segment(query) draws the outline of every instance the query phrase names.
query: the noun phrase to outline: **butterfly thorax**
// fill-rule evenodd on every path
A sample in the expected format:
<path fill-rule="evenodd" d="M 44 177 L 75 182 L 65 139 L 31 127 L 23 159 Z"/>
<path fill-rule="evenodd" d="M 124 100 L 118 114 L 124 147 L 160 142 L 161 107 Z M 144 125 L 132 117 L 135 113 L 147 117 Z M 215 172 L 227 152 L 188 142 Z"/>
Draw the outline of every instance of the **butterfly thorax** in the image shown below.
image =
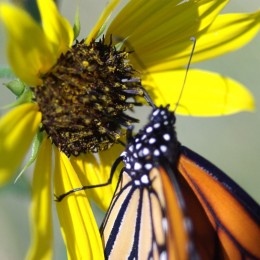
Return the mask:
<path fill-rule="evenodd" d="M 169 111 L 167 107 L 162 107 L 153 109 L 149 119 L 150 119 L 148 124 L 138 132 L 138 134 L 130 141 L 122 155 L 126 170 L 131 177 L 140 177 L 140 171 L 141 173 L 144 185 L 146 180 L 144 176 L 148 174 L 151 170 L 153 168 L 163 164 L 162 160 L 166 161 L 172 166 L 176 165 L 178 158 L 178 148 L 179 144 L 177 140 L 175 129 L 174 127 L 176 119 L 174 113 Z"/>

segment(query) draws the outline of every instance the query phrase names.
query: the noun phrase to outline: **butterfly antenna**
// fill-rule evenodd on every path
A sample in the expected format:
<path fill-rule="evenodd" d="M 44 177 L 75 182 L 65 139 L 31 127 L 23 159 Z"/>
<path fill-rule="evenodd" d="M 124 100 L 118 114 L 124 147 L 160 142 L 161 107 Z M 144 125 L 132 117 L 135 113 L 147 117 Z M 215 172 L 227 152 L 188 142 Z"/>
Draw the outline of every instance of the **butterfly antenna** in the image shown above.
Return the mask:
<path fill-rule="evenodd" d="M 181 98 L 183 94 L 185 84 L 186 84 L 188 72 L 190 67 L 192 58 L 195 50 L 196 43 L 196 39 L 195 37 L 191 37 L 190 39 L 193 43 L 191 52 L 188 62 L 186 69 L 184 80 L 182 85 L 180 94 L 175 107 L 174 112 L 175 112 L 180 102 Z"/>

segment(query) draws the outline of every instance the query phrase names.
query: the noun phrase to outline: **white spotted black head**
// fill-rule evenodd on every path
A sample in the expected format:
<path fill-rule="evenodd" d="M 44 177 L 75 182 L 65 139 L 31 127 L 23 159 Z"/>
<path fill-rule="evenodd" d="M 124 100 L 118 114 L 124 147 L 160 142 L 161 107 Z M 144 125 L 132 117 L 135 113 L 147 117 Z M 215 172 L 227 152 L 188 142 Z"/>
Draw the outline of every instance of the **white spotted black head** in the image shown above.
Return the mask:
<path fill-rule="evenodd" d="M 154 167 L 161 165 L 166 161 L 172 166 L 176 166 L 179 154 L 179 144 L 177 140 L 175 129 L 174 125 L 176 120 L 174 112 L 169 111 L 168 106 L 165 107 L 161 106 L 159 108 L 154 108 L 149 118 L 148 124 L 141 129 L 138 133 L 129 143 L 126 148 L 125 152 L 122 154 L 126 169 L 129 174 L 133 176 L 138 175 L 138 172 L 147 173 Z"/>

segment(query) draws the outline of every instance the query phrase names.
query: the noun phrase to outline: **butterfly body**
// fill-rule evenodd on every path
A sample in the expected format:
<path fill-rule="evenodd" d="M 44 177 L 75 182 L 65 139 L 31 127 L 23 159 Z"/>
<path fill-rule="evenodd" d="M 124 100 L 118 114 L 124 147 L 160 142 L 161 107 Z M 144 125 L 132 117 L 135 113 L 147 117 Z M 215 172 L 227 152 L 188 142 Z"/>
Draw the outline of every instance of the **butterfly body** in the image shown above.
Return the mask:
<path fill-rule="evenodd" d="M 256 240 L 260 241 L 260 233 L 259 229 L 260 217 L 257 212 L 259 207 L 241 188 L 216 167 L 200 156 L 180 144 L 177 139 L 175 128 L 175 115 L 166 107 L 160 107 L 154 109 L 149 119 L 149 123 L 130 141 L 121 156 L 125 166 L 122 170 L 120 179 L 113 199 L 101 228 L 102 237 L 105 248 L 105 257 L 111 259 L 117 259 L 118 255 L 122 259 L 236 259 L 257 259 L 260 255 Z M 243 229 L 239 225 L 245 226 L 246 230 L 250 232 L 243 239 L 241 233 Z"/>

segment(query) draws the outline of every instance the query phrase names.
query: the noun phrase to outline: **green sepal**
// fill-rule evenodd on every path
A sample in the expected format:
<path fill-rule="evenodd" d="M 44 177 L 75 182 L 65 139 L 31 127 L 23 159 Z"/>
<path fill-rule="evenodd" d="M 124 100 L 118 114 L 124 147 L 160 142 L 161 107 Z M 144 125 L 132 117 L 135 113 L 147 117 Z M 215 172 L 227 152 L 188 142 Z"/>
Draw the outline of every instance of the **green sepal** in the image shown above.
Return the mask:
<path fill-rule="evenodd" d="M 78 36 L 79 36 L 81 28 L 79 13 L 79 9 L 77 7 L 76 13 L 74 19 L 73 32 L 74 30 L 74 39 L 75 41 Z"/>
<path fill-rule="evenodd" d="M 15 184 L 17 181 L 26 170 L 33 164 L 37 157 L 40 147 L 41 144 L 44 136 L 43 132 L 39 131 L 38 132 L 34 138 L 33 141 L 32 145 L 31 154 L 29 160 L 20 172 L 16 178 L 14 182 Z"/>
<path fill-rule="evenodd" d="M 14 79 L 16 80 L 13 80 L 7 83 L 3 84 L 5 86 L 15 95 L 17 96 L 15 97 L 20 97 L 24 91 L 25 90 L 25 86 L 23 82 L 22 82 L 18 79 Z"/>
<path fill-rule="evenodd" d="M 19 97 L 18 95 L 16 101 L 3 107 L 2 108 L 2 109 L 6 109 L 13 108 L 17 106 L 25 103 L 29 103 L 31 102 L 33 97 L 33 92 L 30 90 L 31 89 L 25 86 L 24 90 Z"/>
<path fill-rule="evenodd" d="M 14 74 L 10 68 L 0 68 L 0 78 L 3 79 L 1 78 L 6 79 L 14 79 L 16 78 Z"/>

